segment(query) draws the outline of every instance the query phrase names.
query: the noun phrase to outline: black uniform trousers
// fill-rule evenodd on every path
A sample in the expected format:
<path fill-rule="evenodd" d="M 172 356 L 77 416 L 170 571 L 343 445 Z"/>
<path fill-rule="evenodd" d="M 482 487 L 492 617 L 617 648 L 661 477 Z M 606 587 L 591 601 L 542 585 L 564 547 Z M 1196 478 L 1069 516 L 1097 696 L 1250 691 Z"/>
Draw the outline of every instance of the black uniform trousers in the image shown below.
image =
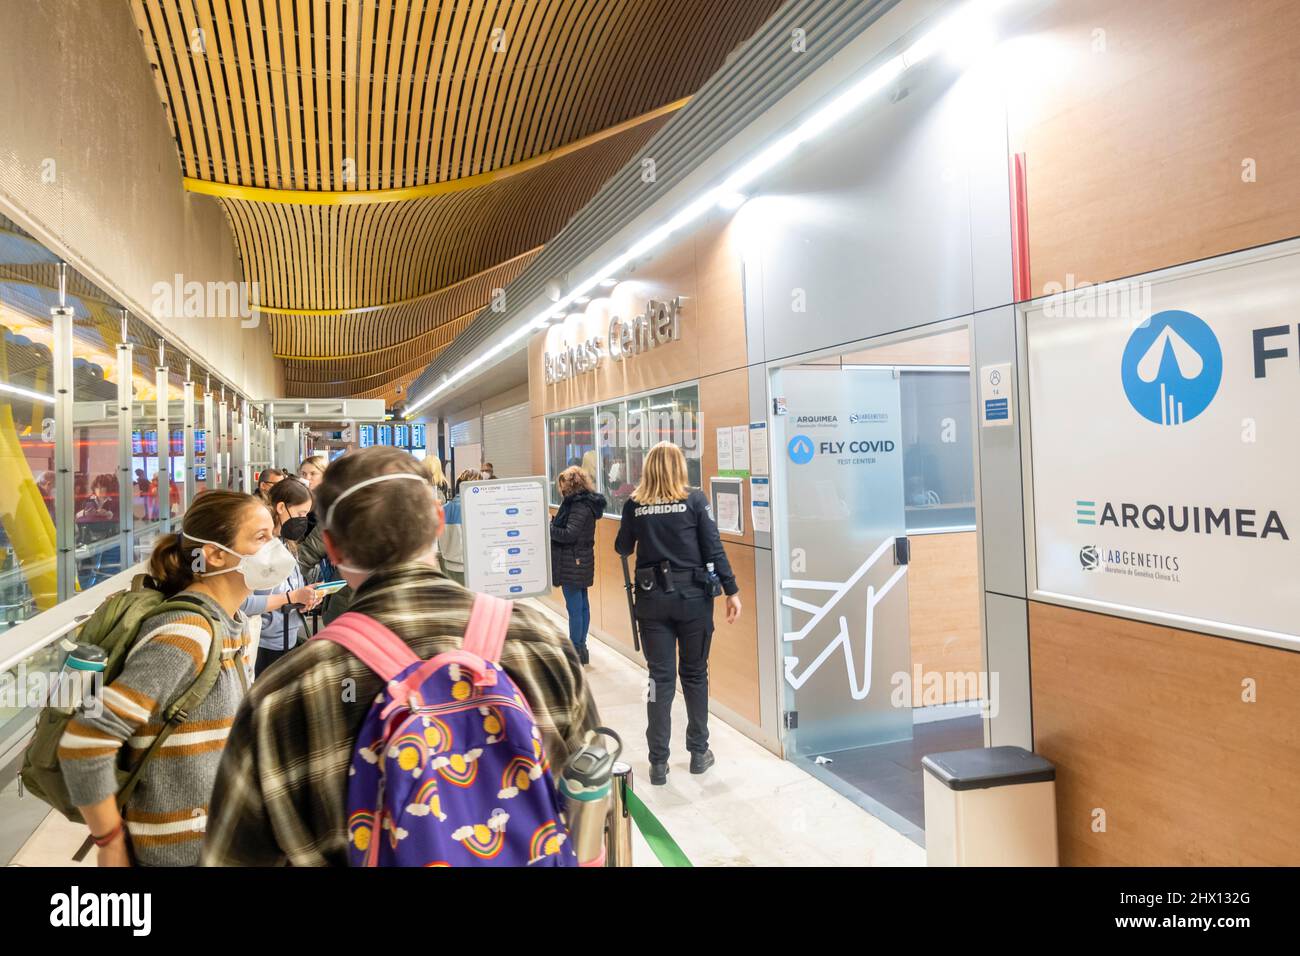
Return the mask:
<path fill-rule="evenodd" d="M 647 592 L 638 590 L 635 608 L 642 646 L 647 660 L 650 682 L 647 704 L 647 739 L 650 763 L 667 762 L 670 753 L 671 711 L 679 670 L 687 713 L 686 745 L 690 753 L 701 753 L 708 749 L 708 659 L 713 631 L 713 599 L 699 586 L 684 587 L 678 582 L 676 591 L 666 592 L 658 588 Z"/>

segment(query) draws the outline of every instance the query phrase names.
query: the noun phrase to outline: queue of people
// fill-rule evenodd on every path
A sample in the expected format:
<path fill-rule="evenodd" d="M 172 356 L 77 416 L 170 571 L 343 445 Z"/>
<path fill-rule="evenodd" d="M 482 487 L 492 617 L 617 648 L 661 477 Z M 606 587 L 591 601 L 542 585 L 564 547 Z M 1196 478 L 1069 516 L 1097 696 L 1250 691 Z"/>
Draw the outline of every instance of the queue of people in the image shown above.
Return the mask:
<path fill-rule="evenodd" d="M 103 713 L 75 712 L 58 737 L 58 765 L 69 795 L 85 820 L 103 865 L 346 865 L 373 840 L 396 840 L 378 819 L 363 834 L 348 814 L 349 761 L 373 701 L 393 686 L 334 634 L 341 623 L 305 641 L 302 614 L 321 603 L 322 565 L 346 585 L 348 620 L 369 619 L 423 662 L 456 651 L 477 610 L 476 596 L 466 589 L 459 487 L 484 475 L 467 469 L 451 484 L 436 461 L 419 462 L 401 449 L 379 446 L 348 453 L 330 464 L 308 458 L 295 476 L 263 471 L 256 496 L 216 489 L 197 497 L 175 532 L 158 538 L 143 587 L 162 593 L 137 630 L 124 664 L 102 691 Z M 703 495 L 688 487 L 680 449 L 665 443 L 650 451 L 642 479 L 624 509 L 615 549 L 637 557 L 636 613 L 654 686 L 647 710 L 652 784 L 666 781 L 671 707 L 678 659 L 688 712 L 687 747 L 695 774 L 708 769 L 707 666 L 714 595 L 726 592 L 729 623 L 741 613 L 735 582 Z M 567 637 L 535 608 L 515 602 L 502 626 L 499 666 L 526 700 L 535 735 L 536 779 L 562 767 L 600 723 L 584 674 L 595 558 L 595 528 L 607 505 L 582 468 L 568 468 L 558 478 L 563 502 L 552 523 L 554 581 L 563 589 L 570 616 Z M 483 707 L 482 727 L 489 744 L 503 739 L 501 716 Z M 121 766 L 136 767 L 129 791 L 118 794 Z M 257 648 L 252 646 L 250 618 L 262 618 Z"/>

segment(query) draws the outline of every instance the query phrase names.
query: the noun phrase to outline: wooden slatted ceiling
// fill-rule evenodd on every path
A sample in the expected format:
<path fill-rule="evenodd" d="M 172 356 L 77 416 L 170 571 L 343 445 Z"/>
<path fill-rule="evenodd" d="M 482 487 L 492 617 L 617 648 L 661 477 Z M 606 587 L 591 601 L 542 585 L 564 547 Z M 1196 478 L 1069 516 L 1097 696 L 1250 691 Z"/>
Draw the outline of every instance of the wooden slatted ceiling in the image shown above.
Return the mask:
<path fill-rule="evenodd" d="M 720 66 L 727 52 L 748 36 L 780 5 L 774 0 L 411 0 L 130 0 L 149 59 L 159 78 L 186 175 L 212 182 L 283 189 L 377 190 L 453 180 L 512 165 L 586 137 L 692 93 Z"/>
<path fill-rule="evenodd" d="M 610 175 L 617 171 L 665 121 L 658 119 L 517 176 L 465 191 L 408 201 L 367 205 L 310 206 L 223 199 L 244 261 L 246 279 L 258 282 L 261 304 L 283 309 L 355 309 L 400 302 L 432 291 L 478 273 L 547 242 Z"/>
<path fill-rule="evenodd" d="M 271 317 L 276 352 L 283 357 L 289 394 L 365 395 L 408 380 L 405 367 L 427 364 L 448 336 L 432 333 L 458 316 L 451 298 L 468 311 L 486 306 L 492 287 L 475 280 L 543 245 L 666 120 L 635 121 L 693 93 L 777 7 L 777 0 L 314 0 L 129 0 L 187 178 L 225 187 L 356 193 L 451 184 L 445 193 L 394 202 L 320 205 L 280 196 L 223 199 L 249 281 L 258 282 L 261 304 L 274 309 L 331 310 L 374 308 L 361 316 Z M 461 293 L 436 305 L 422 298 L 460 282 L 487 294 L 472 303 Z M 481 185 L 457 181 L 544 160 L 559 149 L 558 158 Z M 413 342 L 410 355 L 388 348 L 404 338 Z M 295 360 L 344 355 L 327 363 Z"/>

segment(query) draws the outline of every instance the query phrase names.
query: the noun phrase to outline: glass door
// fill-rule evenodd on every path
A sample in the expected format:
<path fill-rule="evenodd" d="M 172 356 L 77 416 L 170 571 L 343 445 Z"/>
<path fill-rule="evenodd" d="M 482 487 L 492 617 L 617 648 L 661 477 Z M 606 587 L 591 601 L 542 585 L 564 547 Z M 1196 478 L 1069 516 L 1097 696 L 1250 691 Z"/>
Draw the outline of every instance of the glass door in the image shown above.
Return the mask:
<path fill-rule="evenodd" d="M 906 558 L 898 548 L 905 535 L 904 486 L 899 376 L 895 370 L 855 370 L 834 366 L 786 368 L 774 373 L 773 394 L 785 399 L 785 414 L 774 418 L 775 446 L 783 465 L 775 470 L 780 481 L 780 619 L 788 754 L 807 757 L 911 738 L 911 706 L 894 698 L 899 675 L 907 676 L 911 665 Z"/>

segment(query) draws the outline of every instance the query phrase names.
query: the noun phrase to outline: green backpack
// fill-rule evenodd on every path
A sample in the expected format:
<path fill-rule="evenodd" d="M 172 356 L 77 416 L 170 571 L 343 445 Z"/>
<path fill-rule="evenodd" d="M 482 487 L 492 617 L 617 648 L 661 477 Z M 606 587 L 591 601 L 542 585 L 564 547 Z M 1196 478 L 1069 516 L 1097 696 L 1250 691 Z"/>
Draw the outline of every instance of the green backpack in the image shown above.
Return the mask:
<path fill-rule="evenodd" d="M 167 600 L 148 575 L 136 575 L 129 590 L 118 592 L 107 598 L 81 627 L 77 642 L 102 647 L 107 657 L 102 686 L 110 685 L 117 677 L 146 620 L 166 611 L 196 612 L 206 619 L 214 636 L 203 668 L 193 683 L 168 706 L 162 714 L 164 726 L 134 769 L 117 768 L 118 808 L 125 807 L 148 761 L 154 756 L 167 738 L 210 693 L 220 675 L 222 648 L 221 631 L 211 612 L 199 599 L 182 594 Z M 34 736 L 24 754 L 19 785 L 74 822 L 85 822 L 76 806 L 71 802 L 58 756 L 59 744 L 67 724 L 76 712 L 47 705 L 39 715 Z"/>

